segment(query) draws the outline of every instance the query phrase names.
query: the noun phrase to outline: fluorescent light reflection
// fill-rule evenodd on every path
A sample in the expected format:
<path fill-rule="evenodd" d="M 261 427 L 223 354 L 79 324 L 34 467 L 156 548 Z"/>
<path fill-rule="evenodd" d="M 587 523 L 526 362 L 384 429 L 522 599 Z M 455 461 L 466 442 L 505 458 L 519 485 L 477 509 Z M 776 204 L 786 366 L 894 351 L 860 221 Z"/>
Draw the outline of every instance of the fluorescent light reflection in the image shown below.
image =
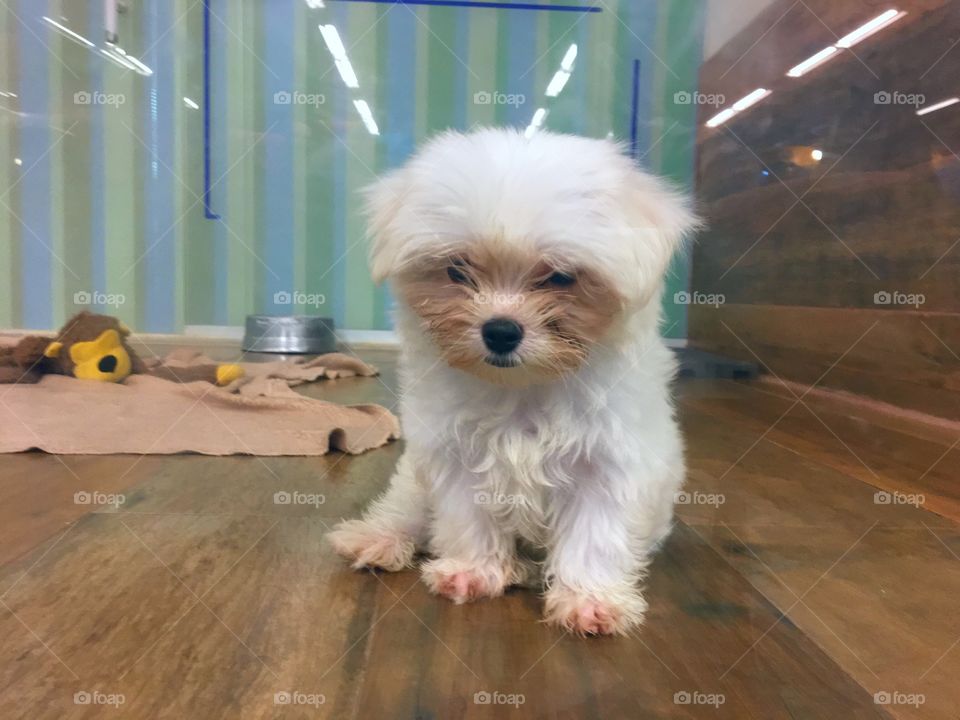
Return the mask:
<path fill-rule="evenodd" d="M 788 71 L 787 75 L 791 77 L 800 77 L 816 67 L 820 66 L 839 52 L 838 48 L 830 45 Z"/>
<path fill-rule="evenodd" d="M 344 46 L 337 30 L 333 24 L 319 25 L 323 39 L 329 51 L 333 57 L 338 71 L 343 81 L 348 88 L 354 89 L 359 88 L 359 84 L 357 76 L 349 60 Z"/>
<path fill-rule="evenodd" d="M 546 109 L 541 107 L 536 110 L 530 122 L 523 135 L 527 138 L 532 137 L 542 126 L 545 119 L 548 113 Z"/>
<path fill-rule="evenodd" d="M 835 45 L 839 48 L 850 48 L 879 31 L 895 22 L 905 16 L 908 13 L 899 11 L 894 8 L 885 12 L 861 26 L 852 32 L 840 39 Z"/>
<path fill-rule="evenodd" d="M 47 16 L 43 16 L 42 19 L 52 27 L 70 39 L 83 45 L 89 48 L 94 48 L 95 44 L 86 38 Z"/>
<path fill-rule="evenodd" d="M 716 127 L 726 122 L 738 114 L 753 106 L 772 93 L 769 89 L 763 88 L 758 88 L 736 102 L 730 107 L 725 109 L 711 118 L 705 123 L 707 127 Z"/>
<path fill-rule="evenodd" d="M 354 104 L 366 128 L 371 135 L 378 136 L 380 135 L 379 129 L 374 119 L 368 103 L 362 99 L 354 100 Z"/>
<path fill-rule="evenodd" d="M 960 103 L 960 97 L 954 97 L 937 103 L 933 105 L 927 106 L 917 110 L 916 115 L 921 116 L 925 115 L 950 106 Z"/>

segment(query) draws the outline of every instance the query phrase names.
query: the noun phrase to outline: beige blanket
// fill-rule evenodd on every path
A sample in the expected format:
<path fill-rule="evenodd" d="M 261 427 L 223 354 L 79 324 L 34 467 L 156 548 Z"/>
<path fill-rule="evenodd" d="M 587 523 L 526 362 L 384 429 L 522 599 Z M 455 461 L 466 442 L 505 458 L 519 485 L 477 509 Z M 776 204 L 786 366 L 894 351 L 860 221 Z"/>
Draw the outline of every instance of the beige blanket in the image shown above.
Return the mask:
<path fill-rule="evenodd" d="M 247 375 L 224 389 L 201 381 L 183 384 L 146 376 L 131 376 L 118 385 L 51 375 L 32 385 L 0 385 L 0 452 L 18 452 L 36 448 L 56 454 L 164 454 L 191 452 L 212 455 L 246 454 L 265 455 L 322 455 L 332 448 L 353 454 L 374 448 L 400 436 L 398 419 L 387 409 L 378 405 L 343 406 L 306 397 L 292 390 L 290 386 L 325 378 L 376 375 L 376 369 L 352 357 L 332 352 L 307 362 L 242 363 Z M 175 351 L 164 362 L 172 367 L 211 361 L 196 352 Z"/>

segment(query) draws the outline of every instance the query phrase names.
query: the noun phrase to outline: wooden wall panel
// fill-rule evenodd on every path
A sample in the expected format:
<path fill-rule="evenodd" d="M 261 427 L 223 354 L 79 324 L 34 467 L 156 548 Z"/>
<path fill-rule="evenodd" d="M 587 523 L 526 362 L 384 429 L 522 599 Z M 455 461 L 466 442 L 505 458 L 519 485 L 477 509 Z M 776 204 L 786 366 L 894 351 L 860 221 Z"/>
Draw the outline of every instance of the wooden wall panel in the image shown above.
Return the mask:
<path fill-rule="evenodd" d="M 727 107 L 759 86 L 773 90 L 771 95 L 717 129 L 703 125 L 718 108 L 700 107 L 696 198 L 709 227 L 694 246 L 691 291 L 722 295 L 726 303 L 717 308 L 699 305 L 691 307 L 689 337 L 695 346 L 753 360 L 731 329 L 780 375 L 812 383 L 873 323 L 878 323 L 859 347 L 825 378 L 824 384 L 927 412 L 960 418 L 960 156 L 960 104 L 920 117 L 916 105 L 876 102 L 876 93 L 916 95 L 920 107 L 960 94 L 960 2 L 916 0 L 891 4 L 852 0 L 815 0 L 805 3 L 778 0 L 701 68 L 701 93 L 725 95 Z M 906 17 L 798 79 L 785 76 L 787 70 L 891 6 L 906 11 Z M 824 152 L 821 161 L 813 160 L 813 149 Z M 900 304 L 883 302 L 894 295 Z"/>
<path fill-rule="evenodd" d="M 785 379 L 867 395 L 905 408 L 934 414 L 956 420 L 960 418 L 960 358 L 955 353 L 960 347 L 960 318 L 956 314 L 764 305 L 724 305 L 719 308 L 695 307 L 691 313 L 692 344 L 697 347 L 760 363 L 769 371 Z"/>

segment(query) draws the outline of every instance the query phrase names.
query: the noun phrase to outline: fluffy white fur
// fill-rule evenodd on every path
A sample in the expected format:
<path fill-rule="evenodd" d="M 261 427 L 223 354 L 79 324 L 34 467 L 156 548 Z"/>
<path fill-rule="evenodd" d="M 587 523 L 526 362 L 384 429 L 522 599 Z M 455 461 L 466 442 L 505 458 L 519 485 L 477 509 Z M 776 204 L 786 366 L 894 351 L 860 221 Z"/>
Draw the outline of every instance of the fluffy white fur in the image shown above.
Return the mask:
<path fill-rule="evenodd" d="M 624 633 L 641 622 L 646 606 L 639 585 L 652 554 L 671 528 L 674 499 L 685 475 L 682 443 L 668 388 L 675 372 L 674 358 L 658 335 L 659 305 L 664 273 L 671 257 L 696 220 L 683 198 L 639 169 L 611 142 L 541 132 L 528 139 L 513 130 L 485 129 L 467 134 L 447 133 L 429 142 L 407 165 L 377 183 L 369 192 L 373 274 L 400 286 L 419 263 L 483 250 L 493 256 L 518 253 L 573 273 L 591 273 L 617 293 L 621 304 L 601 336 L 587 341 L 584 361 L 560 374 L 546 372 L 533 354 L 550 351 L 542 328 L 529 328 L 517 353 L 522 358 L 528 344 L 531 357 L 517 367 L 495 368 L 485 363 L 480 327 L 490 317 L 512 317 L 520 295 L 540 287 L 485 287 L 506 297 L 478 305 L 464 342 L 476 344 L 477 365 L 452 367 L 445 359 L 443 343 L 398 292 L 397 327 L 401 337 L 402 422 L 408 445 L 385 493 L 359 519 L 339 523 L 329 540 L 356 567 L 376 567 L 394 571 L 411 565 L 417 550 L 432 556 L 422 566 L 423 579 L 431 590 L 458 603 L 502 594 L 506 586 L 530 581 L 532 562 L 518 557 L 518 539 L 541 548 L 546 619 L 581 635 Z"/>

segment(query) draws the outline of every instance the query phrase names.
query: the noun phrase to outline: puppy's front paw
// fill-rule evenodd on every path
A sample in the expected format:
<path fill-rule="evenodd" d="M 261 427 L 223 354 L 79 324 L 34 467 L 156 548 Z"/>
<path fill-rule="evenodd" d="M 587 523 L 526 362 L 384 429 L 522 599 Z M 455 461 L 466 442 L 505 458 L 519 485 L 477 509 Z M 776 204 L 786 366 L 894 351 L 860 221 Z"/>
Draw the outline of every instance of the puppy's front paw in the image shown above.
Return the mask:
<path fill-rule="evenodd" d="M 548 622 L 577 635 L 625 635 L 631 629 L 641 624 L 648 605 L 637 589 L 631 587 L 590 593 L 558 585 L 547 590 L 545 597 L 545 618 Z"/>
<path fill-rule="evenodd" d="M 397 571 L 411 565 L 415 551 L 414 541 L 406 535 L 392 530 L 381 529 L 364 520 L 349 520 L 337 524 L 326 537 L 337 552 L 350 561 L 353 568 L 375 567 L 390 571 Z"/>
<path fill-rule="evenodd" d="M 512 584 L 516 581 L 515 574 L 511 568 L 497 561 L 482 563 L 471 563 L 449 558 L 440 558 L 424 563 L 421 576 L 431 592 L 447 598 L 458 604 L 488 597 L 492 598 L 502 595 L 508 584 Z"/>

